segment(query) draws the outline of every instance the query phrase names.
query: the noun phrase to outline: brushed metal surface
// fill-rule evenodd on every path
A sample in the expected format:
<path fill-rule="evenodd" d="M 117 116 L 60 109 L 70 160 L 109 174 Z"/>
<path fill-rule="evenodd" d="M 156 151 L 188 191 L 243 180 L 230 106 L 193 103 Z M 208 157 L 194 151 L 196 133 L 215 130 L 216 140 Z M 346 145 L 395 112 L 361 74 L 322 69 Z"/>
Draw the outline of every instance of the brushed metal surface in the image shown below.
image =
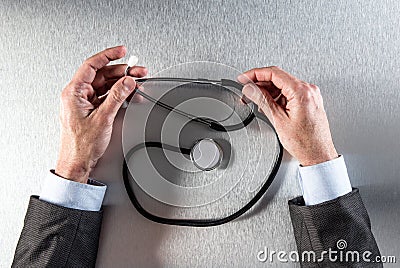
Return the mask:
<path fill-rule="evenodd" d="M 2 184 L 0 188 L 1 207 L 0 212 L 0 267 L 9 267 L 22 226 L 29 194 L 40 194 L 40 185 L 49 169 L 54 167 L 57 156 L 59 137 L 58 113 L 60 92 L 84 58 L 106 47 L 124 44 L 139 57 L 139 63 L 147 66 L 151 74 L 175 64 L 198 60 L 218 61 L 243 71 L 256 66 L 278 65 L 302 79 L 319 85 L 323 94 L 335 143 L 339 152 L 345 156 L 352 185 L 359 187 L 370 215 L 374 233 L 383 255 L 396 255 L 400 250 L 400 236 L 398 207 L 400 184 L 399 150 L 400 116 L 399 96 L 400 64 L 399 1 L 257 1 L 158 1 L 154 0 L 122 1 L 29 1 L 1 0 L 0 5 L 0 49 L 2 56 L 0 63 L 1 99 L 0 128 L 1 136 L 0 165 Z M 261 201 L 253 211 L 236 221 L 220 227 L 201 229 L 168 227 L 149 222 L 136 213 L 128 202 L 121 180 L 121 133 L 115 130 L 111 147 L 93 175 L 109 185 L 105 201 L 105 216 L 98 259 L 98 267 L 148 266 L 153 267 L 226 266 L 249 267 L 297 267 L 292 263 L 258 263 L 256 253 L 265 247 L 274 250 L 296 250 L 286 201 L 301 193 L 296 178 L 296 163 L 287 155 L 267 197 Z M 116 129 L 121 127 L 122 114 L 118 116 Z"/>

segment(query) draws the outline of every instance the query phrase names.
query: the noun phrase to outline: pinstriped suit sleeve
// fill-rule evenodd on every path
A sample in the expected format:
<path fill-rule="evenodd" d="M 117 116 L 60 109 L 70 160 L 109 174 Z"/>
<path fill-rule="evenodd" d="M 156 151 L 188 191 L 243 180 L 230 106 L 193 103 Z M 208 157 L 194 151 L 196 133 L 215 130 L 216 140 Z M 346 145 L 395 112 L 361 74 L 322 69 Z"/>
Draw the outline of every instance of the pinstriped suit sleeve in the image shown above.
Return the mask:
<path fill-rule="evenodd" d="M 362 254 L 367 251 L 371 252 L 368 260 L 375 260 L 375 257 L 380 255 L 379 249 L 372 233 L 370 220 L 359 193 L 358 189 L 353 189 L 353 191 L 347 194 L 331 200 L 316 205 L 306 206 L 303 197 L 298 197 L 289 201 L 289 208 L 298 251 L 300 256 L 305 252 L 310 251 L 315 252 L 316 256 L 324 256 L 323 261 L 319 262 L 309 262 L 308 259 L 300 263 L 302 267 L 310 268 L 317 267 L 383 267 L 381 263 L 363 261 Z M 327 255 L 322 254 L 323 251 L 329 251 L 330 248 L 333 251 L 343 251 L 343 255 L 350 251 L 356 251 L 361 255 L 358 262 L 356 258 L 354 262 L 349 257 L 347 263 L 344 257 L 340 263 L 339 259 L 335 262 L 330 261 Z M 338 240 L 345 240 L 347 245 L 343 250 L 337 247 Z"/>
<path fill-rule="evenodd" d="M 24 226 L 17 246 L 12 267 L 95 267 L 102 217 L 102 211 L 87 211 L 69 208 L 64 207 L 39 200 L 38 196 L 31 196 L 24 222 Z"/>

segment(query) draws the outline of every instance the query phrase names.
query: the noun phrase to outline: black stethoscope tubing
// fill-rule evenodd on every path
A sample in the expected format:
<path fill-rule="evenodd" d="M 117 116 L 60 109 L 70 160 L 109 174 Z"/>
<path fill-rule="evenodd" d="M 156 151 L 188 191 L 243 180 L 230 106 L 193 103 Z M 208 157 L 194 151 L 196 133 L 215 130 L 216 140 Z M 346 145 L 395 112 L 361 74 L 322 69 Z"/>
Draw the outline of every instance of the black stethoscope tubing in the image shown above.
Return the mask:
<path fill-rule="evenodd" d="M 139 202 L 130 183 L 130 174 L 127 163 L 135 152 L 144 148 L 160 148 L 182 153 L 189 156 L 191 149 L 185 148 L 181 148 L 157 142 L 145 142 L 137 145 L 130 149 L 124 158 L 122 173 L 125 188 L 132 204 L 141 215 L 148 219 L 157 223 L 180 226 L 203 227 L 215 226 L 227 223 L 237 218 L 249 210 L 265 194 L 275 177 L 279 169 L 280 164 L 282 160 L 283 148 L 276 134 L 279 146 L 279 152 L 269 177 L 257 193 L 247 204 L 237 211 L 225 217 L 214 219 L 172 219 L 159 216 L 152 214 L 143 208 Z M 253 111 L 240 123 L 233 125 L 224 127 L 216 122 L 202 118 L 198 118 L 192 115 L 186 113 L 153 98 L 142 91 L 137 89 L 135 94 L 139 94 L 159 106 L 187 117 L 194 121 L 205 125 L 214 130 L 226 132 L 237 130 L 247 126 L 256 116 Z M 156 77 L 158 78 L 147 78 L 135 79 L 139 84 L 148 81 L 168 81 L 188 83 L 214 84 L 224 86 L 229 86 L 240 90 L 242 85 L 234 81 L 225 79 L 219 80 L 193 79 L 181 78 Z"/>

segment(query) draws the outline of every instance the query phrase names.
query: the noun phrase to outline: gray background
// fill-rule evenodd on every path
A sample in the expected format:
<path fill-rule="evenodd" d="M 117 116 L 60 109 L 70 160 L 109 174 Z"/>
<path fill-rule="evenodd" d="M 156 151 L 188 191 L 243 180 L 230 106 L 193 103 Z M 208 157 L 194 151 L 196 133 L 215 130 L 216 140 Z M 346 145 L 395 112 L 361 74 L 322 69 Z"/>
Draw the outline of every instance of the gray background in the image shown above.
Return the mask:
<path fill-rule="evenodd" d="M 399 23 L 400 1 L 394 1 L 156 1 L 29 1 L 1 0 L 0 5 L 0 49 L 2 57 L 0 64 L 1 149 L 0 154 L 1 185 L 0 190 L 0 266 L 6 267 L 10 265 L 19 234 L 22 226 L 29 195 L 39 193 L 41 183 L 50 168 L 54 167 L 57 156 L 59 137 L 58 113 L 60 92 L 84 58 L 106 47 L 124 44 L 141 58 L 139 63 L 147 66 L 151 74 L 175 64 L 195 60 L 209 60 L 223 63 L 243 71 L 256 66 L 278 65 L 302 79 L 319 85 L 323 93 L 335 143 L 339 152 L 344 154 L 353 186 L 359 187 L 371 218 L 374 233 L 383 255 L 396 255 L 399 251 L 399 215 L 397 206 L 400 188 L 399 141 L 400 125 L 399 114 L 399 62 L 400 42 Z M 122 188 L 120 173 L 121 156 L 115 157 L 120 145 L 120 136 L 116 131 L 111 147 L 95 172 L 96 178 L 106 182 L 109 186 L 105 202 L 107 206 L 98 260 L 98 267 L 150 266 L 155 267 L 219 266 L 268 266 L 257 261 L 256 253 L 265 247 L 274 250 L 294 250 L 295 246 L 286 201 L 300 193 L 296 178 L 296 162 L 286 155 L 283 164 L 267 198 L 263 200 L 252 215 L 224 226 L 206 229 L 174 228 L 150 223 L 138 215 L 131 207 Z M 293 268 L 294 264 L 276 264 Z"/>

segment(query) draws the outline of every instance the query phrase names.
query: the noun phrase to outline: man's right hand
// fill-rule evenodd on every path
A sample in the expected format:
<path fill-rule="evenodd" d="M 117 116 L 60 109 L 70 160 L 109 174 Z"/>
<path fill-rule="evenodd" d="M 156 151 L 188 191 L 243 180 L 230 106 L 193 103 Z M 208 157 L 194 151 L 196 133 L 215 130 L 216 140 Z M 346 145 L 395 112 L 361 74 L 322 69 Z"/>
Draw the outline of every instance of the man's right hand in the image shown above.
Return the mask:
<path fill-rule="evenodd" d="M 129 69 L 128 77 L 125 74 L 126 64 L 107 65 L 112 61 L 125 57 L 126 49 L 123 45 L 118 47 L 109 48 L 85 60 L 74 76 L 71 81 L 64 89 L 62 93 L 61 126 L 61 143 L 59 156 L 55 172 L 58 175 L 67 179 L 83 183 L 87 183 L 90 171 L 96 164 L 99 159 L 104 153 L 110 142 L 115 117 L 123 102 L 132 94 L 136 87 L 136 83 L 134 78 L 129 76 L 142 77 L 147 74 L 147 69 L 143 67 L 137 66 Z M 106 97 L 102 98 L 99 96 L 104 96 L 108 91 L 109 93 Z"/>
<path fill-rule="evenodd" d="M 243 94 L 255 103 L 259 108 L 268 118 L 274 126 L 283 145 L 286 150 L 299 161 L 301 165 L 308 166 L 317 164 L 337 158 L 338 154 L 334 146 L 330 132 L 328 120 L 324 109 L 322 97 L 319 88 L 315 85 L 304 82 L 277 67 L 264 67 L 250 70 L 239 76 L 238 80 L 245 85 L 243 89 Z"/>

